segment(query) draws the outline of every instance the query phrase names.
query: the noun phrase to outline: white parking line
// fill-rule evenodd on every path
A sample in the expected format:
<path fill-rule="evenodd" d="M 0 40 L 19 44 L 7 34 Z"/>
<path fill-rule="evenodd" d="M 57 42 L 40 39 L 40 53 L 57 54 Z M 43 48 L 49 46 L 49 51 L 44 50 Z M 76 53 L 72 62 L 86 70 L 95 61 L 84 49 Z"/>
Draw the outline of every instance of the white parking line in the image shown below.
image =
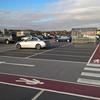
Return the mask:
<path fill-rule="evenodd" d="M 36 94 L 31 100 L 37 100 L 39 97 L 44 91 L 45 90 L 42 90 Z"/>
<path fill-rule="evenodd" d="M 59 56 L 63 56 L 76 57 L 90 57 L 88 56 L 76 55 L 70 55 L 58 54 L 44 54 L 46 55 Z"/>
<path fill-rule="evenodd" d="M 24 67 L 25 66 L 30 67 L 34 67 L 35 65 L 26 64 L 14 63 L 2 62 L 0 62 L 0 64 L 1 64 L 14 65 L 23 66 Z"/>
<path fill-rule="evenodd" d="M 81 75 L 84 76 L 96 77 L 100 77 L 100 74 L 96 73 L 86 72 L 82 72 Z"/>
<path fill-rule="evenodd" d="M 79 83 L 89 84 L 94 85 L 99 85 L 100 87 L 100 81 L 98 80 L 84 79 L 86 78 L 80 78 L 76 81 Z"/>
<path fill-rule="evenodd" d="M 70 53 L 79 54 L 79 52 L 75 51 L 77 52 L 74 51 L 74 52 L 71 50 L 63 50 L 63 54 L 64 53 Z M 61 50 L 57 50 L 54 52 L 58 52 L 58 53 L 62 52 Z M 81 53 L 88 54 L 90 53 L 86 52 L 82 51 L 84 52 L 81 52 Z"/>
<path fill-rule="evenodd" d="M 56 48 L 48 50 L 38 53 L 25 57 L 27 59 L 34 56 L 38 55 L 51 51 L 55 49 Z"/>
<path fill-rule="evenodd" d="M 86 64 L 86 62 L 73 61 L 69 61 L 61 60 L 56 60 L 52 59 L 54 60 L 50 59 L 45 59 L 33 58 L 27 58 L 19 57 L 7 56 L 0 56 L 0 57 L 12 59 L 23 59 L 24 60 L 25 59 L 38 61 L 45 61 L 49 62 L 47 61 L 52 62 L 63 62 L 67 63 L 65 62 L 70 63 L 79 63 Z"/>
<path fill-rule="evenodd" d="M 91 71 L 95 71 L 100 72 L 100 68 L 95 68 L 85 67 L 84 70 Z"/>
<path fill-rule="evenodd" d="M 87 67 L 88 65 L 89 67 L 91 60 L 99 47 L 99 44 L 98 44 L 92 55 L 87 63 Z M 91 63 L 91 65 L 92 65 L 92 64 Z"/>
<path fill-rule="evenodd" d="M 6 63 L 1 61 L 0 60 L 0 64 Z"/>
<path fill-rule="evenodd" d="M 54 48 L 49 50 L 48 50 L 38 53 L 25 57 L 26 59 L 34 56 L 42 54 L 47 52 L 52 51 L 58 48 Z M 69 44 L 65 45 L 67 46 L 71 45 Z"/>

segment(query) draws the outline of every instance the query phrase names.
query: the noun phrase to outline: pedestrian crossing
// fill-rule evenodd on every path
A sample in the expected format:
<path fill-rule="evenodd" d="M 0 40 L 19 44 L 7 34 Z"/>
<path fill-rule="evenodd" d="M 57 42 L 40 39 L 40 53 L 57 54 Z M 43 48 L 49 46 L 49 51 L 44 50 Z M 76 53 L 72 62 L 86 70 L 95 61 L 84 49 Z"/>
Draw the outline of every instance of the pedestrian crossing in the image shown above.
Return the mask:
<path fill-rule="evenodd" d="M 99 80 L 95 80 L 89 79 L 79 78 L 78 81 L 80 83 L 91 85 L 96 85 L 100 86 L 100 81 Z"/>
<path fill-rule="evenodd" d="M 95 71 L 100 72 L 100 68 L 95 68 L 85 67 L 84 70 L 91 71 Z"/>
<path fill-rule="evenodd" d="M 77 81 L 79 83 L 90 85 L 93 85 L 100 86 L 100 66 L 95 66 L 97 67 L 93 66 L 86 66 L 81 73 L 80 79 L 79 77 Z"/>

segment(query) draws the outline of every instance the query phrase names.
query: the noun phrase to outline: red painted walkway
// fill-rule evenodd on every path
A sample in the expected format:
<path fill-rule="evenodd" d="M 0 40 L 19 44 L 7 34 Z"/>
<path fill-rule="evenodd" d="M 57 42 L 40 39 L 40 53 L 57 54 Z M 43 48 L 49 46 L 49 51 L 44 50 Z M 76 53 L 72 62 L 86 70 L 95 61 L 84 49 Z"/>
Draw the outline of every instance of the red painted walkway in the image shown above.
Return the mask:
<path fill-rule="evenodd" d="M 72 83 L 63 82 L 51 80 L 42 79 L 33 77 L 20 76 L 12 75 L 4 74 L 0 74 L 0 83 L 6 84 L 15 85 L 23 86 L 29 88 L 34 88 L 32 89 L 37 88 L 56 91 L 60 92 L 71 93 L 73 93 L 75 94 L 87 96 L 100 98 L 100 87 L 89 86 L 83 85 Z"/>
<path fill-rule="evenodd" d="M 93 65 L 91 64 L 95 65 L 99 65 L 100 67 L 100 44 L 98 44 L 96 48 L 89 61 L 88 64 L 90 64 Z"/>

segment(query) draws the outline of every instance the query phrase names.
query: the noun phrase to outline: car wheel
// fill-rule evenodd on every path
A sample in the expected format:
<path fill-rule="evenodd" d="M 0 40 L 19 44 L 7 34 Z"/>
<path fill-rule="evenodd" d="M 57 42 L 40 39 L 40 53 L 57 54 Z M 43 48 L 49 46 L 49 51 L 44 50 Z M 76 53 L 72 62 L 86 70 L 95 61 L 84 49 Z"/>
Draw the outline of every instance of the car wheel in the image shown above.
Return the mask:
<path fill-rule="evenodd" d="M 37 50 L 41 49 L 41 45 L 39 44 L 37 44 L 36 47 Z"/>
<path fill-rule="evenodd" d="M 5 40 L 5 43 L 8 44 L 9 44 L 9 40 Z"/>
<path fill-rule="evenodd" d="M 59 42 L 59 40 L 55 40 L 58 42 Z"/>
<path fill-rule="evenodd" d="M 69 39 L 66 41 L 69 42 Z"/>
<path fill-rule="evenodd" d="M 21 45 L 19 44 L 17 44 L 16 47 L 17 49 L 21 49 Z"/>

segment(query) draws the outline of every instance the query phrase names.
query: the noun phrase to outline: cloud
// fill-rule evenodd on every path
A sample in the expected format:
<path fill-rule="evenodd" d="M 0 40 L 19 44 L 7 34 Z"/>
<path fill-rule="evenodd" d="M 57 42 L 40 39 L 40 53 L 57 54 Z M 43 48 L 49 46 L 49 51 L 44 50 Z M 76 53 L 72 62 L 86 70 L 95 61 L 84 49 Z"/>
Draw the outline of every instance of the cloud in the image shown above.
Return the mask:
<path fill-rule="evenodd" d="M 65 26 L 65 22 L 66 24 L 66 28 L 67 26 L 71 27 L 73 27 L 84 26 L 82 27 L 89 25 L 90 27 L 94 25 L 95 27 L 95 25 L 98 26 L 100 25 L 99 22 L 100 24 L 99 18 L 100 20 L 100 13 L 99 15 L 100 10 L 99 3 L 100 5 L 100 1 L 98 0 L 58 0 L 58 2 L 53 4 L 54 5 L 51 5 L 47 8 L 51 7 L 51 11 L 54 12 L 59 13 L 56 15 L 55 13 L 55 21 L 58 21 L 59 25 L 61 22 L 62 26 Z"/>
<path fill-rule="evenodd" d="M 100 13 L 99 15 L 100 10 L 99 3 L 100 5 L 100 0 L 56 0 L 56 2 L 48 3 L 46 3 L 44 7 L 43 6 L 44 10 L 42 8 L 41 12 L 26 11 L 14 11 L 0 10 L 0 22 L 3 27 L 3 25 L 5 26 L 20 27 L 37 29 L 42 30 L 61 30 L 69 28 L 82 26 L 83 27 L 88 26 L 93 27 L 93 25 L 99 27 L 100 20 Z"/>

